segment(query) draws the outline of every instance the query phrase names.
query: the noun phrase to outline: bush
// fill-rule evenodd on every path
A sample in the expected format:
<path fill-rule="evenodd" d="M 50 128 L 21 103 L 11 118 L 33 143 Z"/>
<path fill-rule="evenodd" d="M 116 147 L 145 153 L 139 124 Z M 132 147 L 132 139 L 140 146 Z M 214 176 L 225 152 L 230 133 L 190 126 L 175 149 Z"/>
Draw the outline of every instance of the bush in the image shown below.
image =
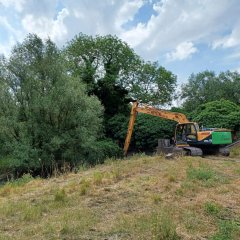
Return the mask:
<path fill-rule="evenodd" d="M 130 147 L 138 151 L 155 151 L 158 143 L 158 139 L 163 138 L 172 138 L 174 135 L 174 129 L 176 124 L 175 122 L 144 114 L 138 114 L 136 120 L 134 127 L 134 130 L 132 135 Z M 108 120 L 108 124 L 109 132 L 111 137 L 119 142 L 119 145 L 123 147 L 124 143 L 127 133 L 128 125 L 130 114 L 127 116 L 123 115 L 117 115 Z M 130 113 L 130 109 L 129 112 Z"/>
<path fill-rule="evenodd" d="M 89 147 L 85 152 L 85 158 L 87 163 L 91 165 L 94 165 L 98 163 L 103 163 L 105 159 L 109 158 L 113 158 L 122 157 L 123 155 L 123 150 L 115 143 L 110 139 L 102 139 L 104 140 L 99 140 L 90 146 Z"/>

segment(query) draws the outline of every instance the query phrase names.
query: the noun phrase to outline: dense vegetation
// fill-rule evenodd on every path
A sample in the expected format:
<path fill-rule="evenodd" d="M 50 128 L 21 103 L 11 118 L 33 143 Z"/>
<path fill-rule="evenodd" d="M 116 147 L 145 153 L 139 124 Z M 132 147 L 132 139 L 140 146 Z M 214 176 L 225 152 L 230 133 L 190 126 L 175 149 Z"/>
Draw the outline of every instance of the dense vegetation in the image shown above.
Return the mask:
<path fill-rule="evenodd" d="M 95 37 L 79 34 L 61 50 L 49 39 L 44 41 L 35 35 L 29 35 L 22 43 L 18 43 L 13 49 L 9 58 L 1 57 L 0 64 L 0 174 L 18 176 L 29 171 L 33 174 L 47 176 L 57 169 L 73 168 L 83 164 L 93 165 L 109 157 L 121 156 L 128 123 L 130 107 L 129 102 L 135 99 L 156 106 L 163 106 L 170 105 L 175 96 L 176 76 L 155 62 L 146 62 L 139 56 L 124 42 L 114 36 L 99 36 Z M 240 127 L 240 74 L 228 71 L 217 75 L 213 72 L 206 71 L 196 75 L 192 74 L 187 82 L 182 88 L 181 97 L 183 101 L 183 107 L 171 110 L 183 112 L 195 120 L 212 127 L 227 127 L 238 131 Z M 169 121 L 139 114 L 132 142 L 132 148 L 139 151 L 154 150 L 158 138 L 171 137 L 175 124 Z"/>

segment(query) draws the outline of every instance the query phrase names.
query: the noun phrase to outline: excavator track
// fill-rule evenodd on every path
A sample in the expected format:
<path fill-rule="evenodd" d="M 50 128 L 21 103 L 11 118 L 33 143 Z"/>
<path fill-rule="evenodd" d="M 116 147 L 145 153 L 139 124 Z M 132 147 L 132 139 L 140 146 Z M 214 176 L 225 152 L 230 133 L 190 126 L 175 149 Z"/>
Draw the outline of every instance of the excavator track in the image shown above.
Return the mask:
<path fill-rule="evenodd" d="M 226 146 L 225 148 L 231 148 L 237 145 L 240 145 L 240 140 L 239 140 L 235 142 L 233 142 L 233 143 Z"/>
<path fill-rule="evenodd" d="M 203 152 L 202 149 L 196 147 L 192 147 L 188 146 L 190 147 L 185 147 L 183 148 L 186 153 L 186 155 L 193 156 L 198 156 L 202 157 L 203 156 Z"/>

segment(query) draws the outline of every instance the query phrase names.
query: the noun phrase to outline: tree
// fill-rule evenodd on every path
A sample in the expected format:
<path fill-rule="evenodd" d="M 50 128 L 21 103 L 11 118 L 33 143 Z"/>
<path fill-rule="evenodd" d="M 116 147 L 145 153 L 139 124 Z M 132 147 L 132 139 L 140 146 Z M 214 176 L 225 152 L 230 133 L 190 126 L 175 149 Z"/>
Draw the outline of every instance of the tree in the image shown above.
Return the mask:
<path fill-rule="evenodd" d="M 79 33 L 66 47 L 66 57 L 69 62 L 69 72 L 76 76 L 76 75 L 80 76 L 89 86 L 89 93 L 97 95 L 102 102 L 108 115 L 110 109 L 115 109 L 108 117 L 120 112 L 124 113 L 127 109 L 127 105 L 131 98 L 136 98 L 146 103 L 157 104 L 162 104 L 169 103 L 172 99 L 176 83 L 176 77 L 169 71 L 159 66 L 157 62 L 144 62 L 127 44 L 116 37 L 110 35 L 104 36 L 90 37 Z M 122 98 L 122 102 L 118 100 Z"/>
<path fill-rule="evenodd" d="M 202 104 L 212 101 L 218 100 L 222 98 L 233 102 L 240 105 L 240 74 L 236 72 L 232 72 L 228 71 L 220 73 L 218 76 L 213 72 L 206 71 L 196 74 L 192 74 L 189 79 L 187 84 L 182 85 L 182 92 L 181 97 L 184 101 L 183 105 L 188 112 L 192 111 Z"/>
<path fill-rule="evenodd" d="M 133 71 L 133 76 L 130 80 L 127 86 L 126 86 L 129 90 L 130 95 L 135 99 L 138 99 L 139 101 L 153 105 L 162 105 L 170 103 L 172 101 L 173 95 L 176 85 L 176 76 L 169 71 L 162 67 L 156 62 L 150 63 L 152 62 L 147 62 L 141 61 Z"/>
<path fill-rule="evenodd" d="M 16 172 L 36 171 L 38 172 L 42 169 L 49 169 L 52 165 L 61 166 L 66 162 L 72 166 L 77 163 L 92 162 L 99 160 L 92 154 L 97 152 L 97 146 L 96 141 L 101 134 L 102 115 L 103 109 L 98 99 L 94 96 L 87 96 L 85 86 L 76 77 L 70 76 L 66 68 L 61 53 L 57 48 L 54 43 L 49 40 L 43 42 L 40 38 L 35 35 L 29 35 L 23 42 L 16 45 L 13 50 L 9 60 L 2 59 L 0 66 L 0 83 L 1 87 L 0 94 L 0 139 L 1 145 L 0 152 L 1 158 L 9 158 L 9 163 Z"/>
<path fill-rule="evenodd" d="M 236 104 L 228 100 L 220 99 L 222 100 L 209 102 L 208 103 L 200 105 L 192 114 L 193 120 L 197 122 L 201 125 L 208 127 L 224 128 L 228 128 L 233 130 L 238 131 L 240 130 L 240 107 Z"/>
<path fill-rule="evenodd" d="M 163 119 L 149 115 L 139 113 L 137 117 L 134 127 L 134 129 L 131 140 L 131 148 L 135 151 L 144 151 L 151 152 L 155 151 L 158 143 L 158 139 L 165 138 L 171 139 L 174 135 L 174 129 L 176 125 L 176 122 Z M 125 139 L 127 134 L 128 124 L 129 120 L 129 116 L 125 116 L 120 114 L 109 119 L 108 127 L 107 129 L 111 138 L 118 140 L 119 144 L 123 149 Z"/>

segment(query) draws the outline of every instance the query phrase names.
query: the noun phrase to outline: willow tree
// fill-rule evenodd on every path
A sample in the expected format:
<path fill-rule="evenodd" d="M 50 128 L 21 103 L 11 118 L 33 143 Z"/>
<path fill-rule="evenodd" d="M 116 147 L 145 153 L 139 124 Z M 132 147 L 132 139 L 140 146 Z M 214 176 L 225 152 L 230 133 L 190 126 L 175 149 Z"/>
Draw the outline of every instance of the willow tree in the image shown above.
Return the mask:
<path fill-rule="evenodd" d="M 1 87 L 0 94 L 0 140 L 1 144 L 0 149 L 1 159 L 7 159 L 9 166 L 16 171 L 20 172 L 33 171 L 40 171 L 40 169 L 48 169 L 52 166 L 61 166 L 65 163 L 72 165 L 82 162 L 91 161 L 95 161 L 90 157 L 96 146 L 96 140 L 101 132 L 102 113 L 103 109 L 100 103 L 96 97 L 87 95 L 85 85 L 80 82 L 78 78 L 70 75 L 65 65 L 65 62 L 60 51 L 52 41 L 48 40 L 44 41 L 35 35 L 29 35 L 22 43 L 18 43 L 13 49 L 9 59 L 2 59 L 0 66 L 0 83 Z"/>

